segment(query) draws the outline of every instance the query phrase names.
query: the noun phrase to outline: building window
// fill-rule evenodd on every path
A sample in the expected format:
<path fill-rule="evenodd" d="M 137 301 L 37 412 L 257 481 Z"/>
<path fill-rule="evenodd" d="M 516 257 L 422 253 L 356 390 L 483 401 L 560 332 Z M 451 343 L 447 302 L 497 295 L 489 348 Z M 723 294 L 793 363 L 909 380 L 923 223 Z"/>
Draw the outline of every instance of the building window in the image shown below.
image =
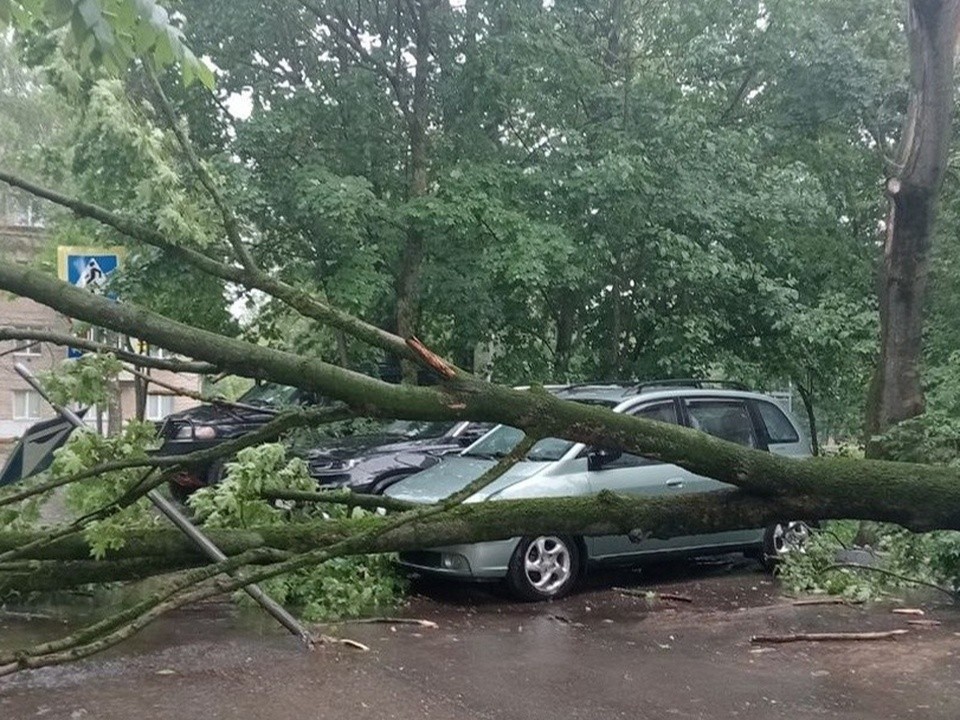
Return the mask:
<path fill-rule="evenodd" d="M 33 390 L 13 390 L 13 420 L 31 420 L 40 418 L 43 405 L 43 399 L 37 391 Z"/>
<path fill-rule="evenodd" d="M 148 394 L 147 399 L 145 416 L 147 420 L 160 420 L 173 412 L 174 400 L 174 396 L 163 394 Z"/>
<path fill-rule="evenodd" d="M 41 343 L 36 340 L 15 340 L 14 354 L 24 356 L 40 356 L 42 353 Z M 46 328 L 31 326 L 27 327 L 25 326 L 19 329 L 41 331 Z"/>
<path fill-rule="evenodd" d="M 5 224 L 24 227 L 44 227 L 44 219 L 38 202 L 32 198 L 19 193 L 8 192 L 0 194 L 0 220 Z"/>

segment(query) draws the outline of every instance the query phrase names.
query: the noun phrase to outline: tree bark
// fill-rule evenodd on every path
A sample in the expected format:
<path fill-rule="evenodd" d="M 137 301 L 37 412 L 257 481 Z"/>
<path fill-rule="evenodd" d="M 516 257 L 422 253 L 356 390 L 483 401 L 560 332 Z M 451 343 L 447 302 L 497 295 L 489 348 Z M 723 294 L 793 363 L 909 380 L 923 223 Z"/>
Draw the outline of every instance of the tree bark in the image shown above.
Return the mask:
<path fill-rule="evenodd" d="M 572 349 L 574 329 L 576 318 L 576 312 L 570 307 L 570 303 L 561 299 L 557 304 L 557 311 L 555 316 L 556 328 L 556 338 L 554 360 L 554 379 L 559 382 L 568 376 Z"/>
<path fill-rule="evenodd" d="M 416 64 L 411 103 L 407 116 L 409 159 L 408 201 L 414 201 L 428 195 L 428 155 L 429 91 L 428 82 L 430 55 L 431 10 L 428 1 L 412 2 L 411 8 L 416 46 L 414 53 Z M 419 323 L 420 307 L 421 277 L 424 254 L 424 234 L 418 220 L 410 219 L 396 280 L 397 334 L 406 339 L 416 336 Z M 417 368 L 411 361 L 402 361 L 403 378 L 406 382 L 415 383 L 417 379 Z"/>
<path fill-rule="evenodd" d="M 417 518 L 362 543 L 353 543 L 344 554 L 361 554 L 409 550 L 468 542 L 500 540 L 520 535 L 561 533 L 588 536 L 624 534 L 661 538 L 761 527 L 794 517 L 873 519 L 894 522 L 915 530 L 960 529 L 960 484 L 955 479 L 947 488 L 926 478 L 892 474 L 869 482 L 873 493 L 866 493 L 862 485 L 848 489 L 844 478 L 815 494 L 799 492 L 770 498 L 755 497 L 738 490 L 662 498 L 618 495 L 608 492 L 582 497 L 490 501 L 463 504 L 425 518 Z M 75 535 L 30 548 L 24 557 L 0 568 L 0 590 L 16 588 L 16 580 L 25 576 L 24 563 L 36 563 L 31 589 L 67 588 L 83 582 L 130 579 L 209 563 L 207 559 L 189 540 L 171 527 L 130 531 L 122 548 L 108 551 L 103 563 L 90 563 L 90 548 L 83 536 Z M 272 551 L 262 562 L 276 562 L 277 553 L 295 554 L 317 550 L 395 521 L 398 516 L 324 521 L 237 530 L 207 529 L 208 536 L 230 557 L 254 550 Z M 0 532 L 0 553 L 22 547 L 43 537 L 43 533 Z M 911 504 L 898 497 L 891 500 L 887 493 L 905 485 L 913 489 L 919 499 Z M 55 572 L 56 563 L 71 563 L 77 574 Z"/>
<path fill-rule="evenodd" d="M 886 186 L 889 205 L 879 292 L 881 325 L 880 360 L 872 382 L 867 420 L 868 440 L 894 424 L 923 412 L 924 400 L 919 371 L 922 346 L 923 310 L 929 269 L 931 242 L 937 211 L 937 197 L 947 167 L 953 109 L 954 67 L 960 22 L 960 0 L 908 0 L 906 23 L 910 63 L 909 101 L 896 164 Z M 868 443 L 868 452 L 875 455 L 878 450 L 873 443 Z"/>
<path fill-rule="evenodd" d="M 797 383 L 797 388 L 802 400 L 807 417 L 810 434 L 811 448 L 812 453 L 815 457 L 820 455 L 820 447 L 813 398 L 812 388 L 804 385 L 801 383 Z"/>

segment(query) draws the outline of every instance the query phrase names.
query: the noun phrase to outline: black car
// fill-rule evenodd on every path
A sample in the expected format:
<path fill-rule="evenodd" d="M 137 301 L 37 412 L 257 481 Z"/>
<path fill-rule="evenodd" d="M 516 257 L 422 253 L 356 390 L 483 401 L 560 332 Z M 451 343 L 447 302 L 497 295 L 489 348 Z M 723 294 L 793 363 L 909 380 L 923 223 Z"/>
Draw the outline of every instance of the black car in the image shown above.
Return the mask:
<path fill-rule="evenodd" d="M 235 402 L 216 402 L 169 415 L 160 424 L 158 432 L 163 443 L 157 452 L 161 455 L 181 455 L 208 448 L 257 430 L 274 418 L 281 408 L 295 406 L 322 405 L 329 401 L 310 392 L 296 388 L 270 383 L 254 385 Z M 206 465 L 184 469 L 172 478 L 169 484 L 172 496 L 182 501 L 195 489 L 218 482 L 222 476 L 225 459 L 219 459 Z"/>
<path fill-rule="evenodd" d="M 471 444 L 493 427 L 488 424 L 463 421 L 459 422 L 407 421 L 396 420 L 388 424 L 377 434 L 352 436 L 333 440 L 308 453 L 307 458 L 309 471 L 322 487 L 345 487 L 357 492 L 379 494 L 395 482 L 438 463 L 442 456 L 459 451 Z"/>

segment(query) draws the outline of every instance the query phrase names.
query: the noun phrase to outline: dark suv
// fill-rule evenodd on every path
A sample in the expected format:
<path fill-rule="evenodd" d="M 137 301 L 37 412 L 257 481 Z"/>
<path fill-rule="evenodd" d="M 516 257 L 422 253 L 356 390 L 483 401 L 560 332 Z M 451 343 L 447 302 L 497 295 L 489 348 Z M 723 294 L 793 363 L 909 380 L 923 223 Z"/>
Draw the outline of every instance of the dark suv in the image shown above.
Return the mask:
<path fill-rule="evenodd" d="M 181 455 L 208 448 L 257 430 L 270 421 L 284 407 L 327 404 L 327 399 L 297 388 L 270 383 L 254 385 L 235 402 L 217 402 L 203 405 L 169 415 L 160 423 L 158 432 L 163 443 L 157 452 L 161 455 Z M 169 484 L 172 496 L 182 501 L 195 489 L 218 482 L 223 474 L 224 458 L 204 465 L 184 469 L 172 478 Z"/>
<path fill-rule="evenodd" d="M 394 482 L 437 463 L 443 455 L 464 449 L 490 429 L 491 425 L 462 422 L 422 422 L 394 420 L 388 422 L 377 432 L 328 439 L 305 453 L 310 473 L 322 487 L 348 487 L 356 491 L 380 493 Z M 258 430 L 285 407 L 328 404 L 326 399 L 293 387 L 264 383 L 253 387 L 235 402 L 215 402 L 170 415 L 160 424 L 159 434 L 163 442 L 157 453 L 163 455 L 180 455 L 212 447 L 226 440 L 233 439 Z M 203 465 L 186 468 L 175 475 L 169 483 L 170 493 L 182 502 L 196 489 L 216 483 L 222 478 L 227 457 Z"/>

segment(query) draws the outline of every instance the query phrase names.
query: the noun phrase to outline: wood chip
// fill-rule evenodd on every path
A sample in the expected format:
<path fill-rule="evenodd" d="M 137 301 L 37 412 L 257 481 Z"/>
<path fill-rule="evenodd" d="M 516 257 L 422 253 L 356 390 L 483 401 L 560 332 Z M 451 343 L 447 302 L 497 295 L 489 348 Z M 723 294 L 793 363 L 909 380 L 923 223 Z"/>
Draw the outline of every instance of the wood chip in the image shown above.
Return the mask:
<path fill-rule="evenodd" d="M 614 587 L 613 590 L 627 596 L 640 597 L 650 600 L 661 600 L 693 603 L 694 599 L 688 596 L 669 592 L 664 593 L 619 587 Z"/>
<path fill-rule="evenodd" d="M 799 633 L 780 635 L 758 635 L 751 637 L 750 642 L 755 644 L 774 643 L 837 641 L 867 641 L 891 639 L 909 633 L 905 628 L 887 631 L 865 632 L 835 632 L 813 633 Z"/>

